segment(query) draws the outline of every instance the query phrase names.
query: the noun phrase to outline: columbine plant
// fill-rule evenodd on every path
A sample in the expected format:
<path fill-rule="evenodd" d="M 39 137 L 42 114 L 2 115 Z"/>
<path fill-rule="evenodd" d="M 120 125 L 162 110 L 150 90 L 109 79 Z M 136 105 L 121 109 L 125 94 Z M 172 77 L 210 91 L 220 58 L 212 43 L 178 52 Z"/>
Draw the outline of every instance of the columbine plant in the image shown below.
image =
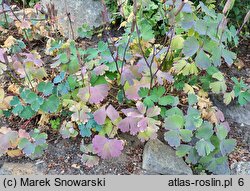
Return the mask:
<path fill-rule="evenodd" d="M 224 96 L 224 104 L 228 104 L 236 98 L 241 106 L 250 101 L 250 92 L 243 80 L 234 78 L 226 79 L 225 75 L 219 70 L 219 66 L 224 63 L 231 67 L 237 55 L 228 49 L 228 43 L 238 43 L 237 31 L 233 26 L 227 27 L 228 20 L 226 16 L 232 6 L 228 0 L 222 14 L 210 9 L 201 3 L 196 8 L 189 0 L 145 1 L 125 1 L 121 6 L 120 13 L 124 19 L 120 27 L 124 29 L 124 34 L 118 38 L 112 37 L 107 29 L 109 23 L 107 9 L 104 3 L 104 41 L 99 41 L 96 47 L 85 49 L 80 48 L 74 40 L 53 39 L 48 33 L 44 33 L 48 40 L 44 52 L 47 56 L 52 57 L 52 61 L 45 64 L 40 55 L 35 51 L 28 51 L 23 41 L 9 36 L 0 50 L 0 74 L 7 70 L 12 73 L 12 77 L 16 87 L 7 89 L 11 96 L 0 88 L 0 108 L 6 116 L 14 115 L 28 121 L 38 116 L 40 126 L 51 123 L 53 129 L 58 131 L 63 138 L 70 138 L 81 137 L 83 140 L 81 146 L 81 161 L 88 167 L 98 164 L 99 156 L 104 159 L 119 156 L 127 142 L 119 139 L 118 132 L 127 132 L 138 137 L 142 142 L 157 138 L 159 129 L 165 130 L 164 137 L 167 143 L 175 149 L 178 156 L 185 158 L 186 162 L 194 165 L 199 164 L 209 171 L 216 173 L 216 167 L 227 162 L 227 155 L 233 151 L 236 144 L 235 140 L 227 138 L 230 129 L 221 111 L 212 105 L 208 95 L 212 93 Z M 41 155 L 46 146 L 46 135 L 37 130 L 24 135 L 2 127 L 0 135 L 5 141 L 0 145 L 1 155 L 6 153 L 12 156 L 24 154 L 33 158 Z M 79 31 L 81 37 L 90 39 L 91 33 L 85 24 Z M 18 32 L 24 35 L 24 39 L 34 40 L 27 37 L 33 25 L 27 25 Z M 19 22 L 23 27 L 23 22 L 14 17 L 14 21 Z M 92 143 L 85 143 L 86 138 L 91 139 Z M 245 24 L 250 15 L 245 18 Z M 229 79 L 230 85 L 226 84 Z M 52 121 L 56 118 L 61 120 Z"/>

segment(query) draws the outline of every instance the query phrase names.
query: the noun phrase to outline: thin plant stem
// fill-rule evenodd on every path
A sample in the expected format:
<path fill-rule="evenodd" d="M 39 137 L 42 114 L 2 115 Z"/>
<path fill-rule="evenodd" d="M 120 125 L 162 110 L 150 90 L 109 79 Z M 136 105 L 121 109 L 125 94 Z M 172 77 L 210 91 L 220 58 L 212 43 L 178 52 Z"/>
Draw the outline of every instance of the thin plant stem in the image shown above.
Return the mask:
<path fill-rule="evenodd" d="M 8 69 L 11 74 L 10 76 L 17 82 L 20 83 L 20 81 L 16 76 L 16 75 L 11 69 L 10 64 L 8 58 L 6 54 L 3 54 L 3 57 Z"/>
<path fill-rule="evenodd" d="M 21 24 L 22 22 L 15 13 L 11 7 L 12 6 L 9 6 L 10 10 L 13 15 L 17 20 L 17 22 L 18 20 Z M 31 44 L 29 39 L 28 36 L 26 29 L 24 29 L 24 33 L 25 37 L 27 40 L 29 47 L 31 47 Z"/>
<path fill-rule="evenodd" d="M 136 31 L 138 38 L 138 42 L 139 48 L 143 57 L 145 61 L 147 66 L 148 66 L 150 74 L 150 79 L 151 77 L 150 84 L 150 88 L 152 87 L 153 77 L 152 67 L 150 63 L 148 61 L 143 50 L 140 38 L 140 34 L 139 29 L 136 18 L 135 19 L 135 25 Z"/>
<path fill-rule="evenodd" d="M 70 12 L 68 12 L 68 7 L 66 1 L 67 0 L 64 0 L 64 2 L 66 10 L 66 14 L 68 18 L 70 26 L 71 33 L 72 35 L 72 39 L 75 40 L 75 36 L 72 23 Z"/>
<path fill-rule="evenodd" d="M 34 88 L 28 74 L 26 70 L 25 64 L 24 64 L 20 54 L 18 53 L 16 53 L 16 55 L 21 64 L 22 64 L 24 71 L 29 83 L 33 90 L 34 90 Z"/>
<path fill-rule="evenodd" d="M 1 5 L 2 7 L 4 16 L 6 25 L 7 25 L 8 28 L 9 26 L 9 25 L 6 12 L 4 9 L 4 5 L 3 1 Z"/>

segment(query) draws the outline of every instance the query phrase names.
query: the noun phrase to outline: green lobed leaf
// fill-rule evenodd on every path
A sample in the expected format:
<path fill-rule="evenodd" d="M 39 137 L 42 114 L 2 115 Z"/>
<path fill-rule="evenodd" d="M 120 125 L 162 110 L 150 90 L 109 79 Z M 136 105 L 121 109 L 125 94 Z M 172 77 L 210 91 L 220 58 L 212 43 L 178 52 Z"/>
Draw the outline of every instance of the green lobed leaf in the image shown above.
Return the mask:
<path fill-rule="evenodd" d="M 194 130 L 200 127 L 203 123 L 203 121 L 201 117 L 201 113 L 196 109 L 192 107 L 189 106 L 187 113 L 187 115 L 185 117 L 185 128 L 190 130 Z"/>
<path fill-rule="evenodd" d="M 60 99 L 55 95 L 51 95 L 48 99 L 44 100 L 44 102 L 41 106 L 41 110 L 47 113 L 55 113 L 57 110 L 60 104 Z"/>
<path fill-rule="evenodd" d="M 32 155 L 33 152 L 34 154 L 35 149 L 35 145 L 30 142 L 30 141 L 25 138 L 23 138 L 19 141 L 19 145 L 18 145 L 20 149 L 22 149 L 24 153 L 28 156 Z"/>
<path fill-rule="evenodd" d="M 241 106 L 243 106 L 250 102 L 250 91 L 243 91 L 245 92 L 241 92 L 238 97 L 238 101 Z"/>
<path fill-rule="evenodd" d="M 200 139 L 209 140 L 213 134 L 214 133 L 212 124 L 211 124 L 208 122 L 204 122 L 204 124 L 199 128 L 198 129 L 196 132 L 196 137 Z"/>
<path fill-rule="evenodd" d="M 154 30 L 153 32 L 152 27 L 148 21 L 144 19 L 141 23 L 141 31 L 140 29 L 141 36 L 143 39 L 147 41 L 153 39 L 154 37 Z"/>
<path fill-rule="evenodd" d="M 170 130 L 172 131 L 169 131 L 164 134 L 164 138 L 168 143 L 170 146 L 176 147 L 180 146 L 180 137 L 178 132 L 174 131 Z"/>
<path fill-rule="evenodd" d="M 193 137 L 192 131 L 187 129 L 181 129 L 180 132 L 181 139 L 185 142 L 186 142 L 186 143 L 191 141 L 192 139 L 192 135 Z"/>
<path fill-rule="evenodd" d="M 24 109 L 24 108 L 21 104 L 21 103 L 17 105 L 12 109 L 12 113 L 15 115 L 19 115 Z"/>
<path fill-rule="evenodd" d="M 184 44 L 183 53 L 184 53 L 186 57 L 191 57 L 198 51 L 199 47 L 199 43 L 197 39 L 193 36 L 192 37 L 188 37 L 185 41 Z"/>
<path fill-rule="evenodd" d="M 38 91 L 44 94 L 44 96 L 48 96 L 52 94 L 54 86 L 53 83 L 49 82 L 45 83 L 47 82 L 40 82 L 37 87 Z"/>
<path fill-rule="evenodd" d="M 225 81 L 218 81 L 210 83 L 210 86 L 209 87 L 211 88 L 212 92 L 217 94 L 222 93 L 224 93 L 226 91 L 227 87 Z"/>
<path fill-rule="evenodd" d="M 149 107 L 149 108 L 154 106 L 154 101 L 150 98 L 152 97 L 147 97 L 143 100 L 143 104 L 147 107 Z"/>
<path fill-rule="evenodd" d="M 56 84 L 61 83 L 64 79 L 66 75 L 66 72 L 62 72 L 54 78 L 53 83 Z"/>
<path fill-rule="evenodd" d="M 162 97 L 166 91 L 165 87 L 161 86 L 159 87 L 157 87 L 153 88 L 153 89 L 150 93 L 150 94 L 155 96 L 156 97 Z"/>
<path fill-rule="evenodd" d="M 232 91 L 228 93 L 226 92 L 223 97 L 224 98 L 223 101 L 226 105 L 230 104 L 233 99 L 234 99 L 235 95 L 234 91 Z"/>
<path fill-rule="evenodd" d="M 60 56 L 60 59 L 61 63 L 65 64 L 69 62 L 69 61 L 68 57 L 66 53 L 62 53 Z"/>
<path fill-rule="evenodd" d="M 193 105 L 197 103 L 198 101 L 197 96 L 194 94 L 190 94 L 192 93 L 188 94 L 188 103 L 189 105 Z"/>
<path fill-rule="evenodd" d="M 183 116 L 179 115 L 175 115 L 177 114 L 170 116 L 169 117 L 165 119 L 165 124 L 164 124 L 166 129 L 171 130 L 181 130 L 179 129 L 183 128 L 184 124 L 184 120 Z"/>
<path fill-rule="evenodd" d="M 234 139 L 223 139 L 220 144 L 220 150 L 222 155 L 224 156 L 232 152 L 234 149 L 236 145 L 236 140 Z"/>
<path fill-rule="evenodd" d="M 19 115 L 21 118 L 28 119 L 32 118 L 36 113 L 34 110 L 32 110 L 31 106 L 26 106 Z"/>
<path fill-rule="evenodd" d="M 68 65 L 68 69 L 70 74 L 73 74 L 79 71 L 80 67 L 77 57 L 74 57 L 74 59 L 73 57 Z"/>
<path fill-rule="evenodd" d="M 207 69 L 210 65 L 211 67 L 211 63 L 210 59 L 206 53 L 202 50 L 200 50 L 197 54 L 196 59 L 195 57 L 195 62 L 198 67 L 202 69 Z"/>
<path fill-rule="evenodd" d="M 38 99 L 31 103 L 31 109 L 37 112 L 40 108 L 40 107 L 43 103 L 44 102 L 43 98 L 39 97 Z"/>
<path fill-rule="evenodd" d="M 90 137 L 92 133 L 91 130 L 91 126 L 86 125 L 82 124 L 79 124 L 78 127 L 80 131 L 80 135 L 83 137 Z"/>
<path fill-rule="evenodd" d="M 10 102 L 11 107 L 12 106 L 19 105 L 21 103 L 18 97 L 16 96 L 15 95 L 11 101 Z"/>
<path fill-rule="evenodd" d="M 222 125 L 217 125 L 216 128 L 216 134 L 219 139 L 222 140 L 226 138 L 228 134 L 229 130 L 225 127 Z"/>
<path fill-rule="evenodd" d="M 171 105 L 172 106 L 176 106 L 179 102 L 178 97 L 176 100 L 176 97 L 168 95 L 166 96 L 162 96 L 164 97 L 159 98 L 159 103 L 158 101 L 159 105 L 164 106 Z"/>
<path fill-rule="evenodd" d="M 173 115 L 178 115 L 182 117 L 183 117 L 183 114 L 182 109 L 181 111 L 178 107 L 174 107 L 170 109 L 169 109 L 165 112 L 165 116 L 168 117 L 169 117 Z"/>
<path fill-rule="evenodd" d="M 183 145 L 183 144 L 179 146 L 176 148 L 176 155 L 179 157 L 183 157 L 187 155 L 190 151 L 192 147 L 193 146 L 187 145 Z"/>
<path fill-rule="evenodd" d="M 191 148 L 188 154 L 188 156 L 186 160 L 186 162 L 193 164 L 197 164 L 198 161 L 200 157 L 198 154 L 196 149 L 195 148 Z"/>
<path fill-rule="evenodd" d="M 176 37 L 173 37 L 171 44 L 171 48 L 174 50 L 182 49 L 184 46 L 184 40 L 182 36 L 178 35 L 174 36 Z"/>
<path fill-rule="evenodd" d="M 213 144 L 210 141 L 202 139 L 196 143 L 195 148 L 196 148 L 199 155 L 200 156 L 205 156 L 210 154 L 215 148 Z"/>
<path fill-rule="evenodd" d="M 195 30 L 201 35 L 205 35 L 207 32 L 207 27 L 208 29 L 206 21 L 200 19 L 196 21 L 195 26 Z"/>
<path fill-rule="evenodd" d="M 38 96 L 33 92 L 30 92 L 24 100 L 26 103 L 30 104 L 36 100 L 37 98 L 38 100 Z"/>

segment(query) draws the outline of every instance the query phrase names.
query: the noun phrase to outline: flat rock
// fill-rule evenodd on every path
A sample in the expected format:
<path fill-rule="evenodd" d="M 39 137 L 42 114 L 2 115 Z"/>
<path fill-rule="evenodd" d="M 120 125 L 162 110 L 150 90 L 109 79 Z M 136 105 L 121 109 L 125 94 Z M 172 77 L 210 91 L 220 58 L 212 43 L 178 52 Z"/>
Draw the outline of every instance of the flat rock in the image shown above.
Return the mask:
<path fill-rule="evenodd" d="M 250 162 L 236 162 L 238 163 L 233 163 L 231 166 L 231 174 L 234 175 L 250 175 Z"/>
<path fill-rule="evenodd" d="M 242 124 L 242 123 L 250 126 L 250 103 L 244 106 L 236 105 L 238 104 L 233 103 L 227 106 L 221 101 L 214 96 L 211 98 L 215 106 L 217 106 L 224 114 L 226 118 L 229 118 L 234 122 Z"/>
<path fill-rule="evenodd" d="M 0 169 L 0 175 L 42 175 L 43 173 L 39 170 L 35 164 L 29 163 L 10 163 L 7 162 L 3 163 Z"/>
<path fill-rule="evenodd" d="M 218 175 L 230 175 L 230 168 L 229 163 L 228 161 L 224 161 L 223 163 L 217 165 L 213 172 L 213 174 Z M 222 157 L 222 154 L 216 154 L 218 155 L 214 155 L 219 158 L 220 157 Z"/>
<path fill-rule="evenodd" d="M 73 0 L 75 1 L 69 0 L 41 0 L 42 4 L 43 4 L 45 8 L 46 6 L 49 2 L 51 2 L 55 5 L 55 9 L 58 11 L 57 14 L 58 19 L 59 23 L 62 27 L 62 30 L 59 32 L 64 32 L 66 37 L 72 38 L 70 22 L 66 14 L 66 12 L 70 13 L 70 17 L 72 21 L 72 26 L 74 33 L 77 38 L 78 35 L 76 30 L 84 24 L 88 24 L 91 28 L 94 27 L 98 27 L 102 25 L 102 15 L 103 7 L 101 1 L 102 0 Z"/>
<path fill-rule="evenodd" d="M 146 143 L 143 154 L 143 161 L 142 168 L 146 170 L 149 172 L 167 175 L 189 175 L 193 174 L 191 168 L 185 163 L 183 159 L 176 156 L 175 152 L 170 146 L 166 145 L 159 140 L 157 139 L 155 140 L 151 140 Z"/>
<path fill-rule="evenodd" d="M 242 144 L 244 144 L 248 145 L 249 149 L 250 147 L 250 125 L 248 125 L 236 124 L 237 130 L 236 129 L 237 134 L 241 136 L 242 140 Z"/>

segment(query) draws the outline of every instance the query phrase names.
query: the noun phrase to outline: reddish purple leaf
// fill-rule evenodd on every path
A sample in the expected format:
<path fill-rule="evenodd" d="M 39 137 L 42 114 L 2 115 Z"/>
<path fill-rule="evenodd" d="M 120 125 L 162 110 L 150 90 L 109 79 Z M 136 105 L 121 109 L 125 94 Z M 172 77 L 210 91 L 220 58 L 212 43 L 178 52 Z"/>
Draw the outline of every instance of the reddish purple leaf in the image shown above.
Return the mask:
<path fill-rule="evenodd" d="M 5 63 L 4 54 L 5 54 L 5 50 L 1 48 L 0 49 L 0 62 Z"/>
<path fill-rule="evenodd" d="M 123 141 L 115 139 L 108 139 L 102 136 L 98 135 L 97 135 L 93 138 L 92 143 L 93 141 L 93 147 L 96 152 L 101 158 L 106 159 L 114 157 L 118 157 L 123 149 Z"/>
<path fill-rule="evenodd" d="M 110 121 L 115 121 L 119 116 L 119 114 L 115 108 L 111 105 L 109 105 L 106 111 L 107 116 L 112 120 Z"/>
<path fill-rule="evenodd" d="M 31 29 L 31 23 L 26 20 L 22 20 L 20 27 L 23 29 Z"/>
<path fill-rule="evenodd" d="M 163 80 L 165 80 L 170 83 L 173 83 L 174 82 L 174 78 L 173 77 L 170 73 L 166 72 L 163 72 L 159 70 L 157 74 L 157 80 L 160 85 L 163 85 Z"/>
<path fill-rule="evenodd" d="M 148 118 L 145 117 L 139 121 L 137 127 L 138 125 L 139 130 L 142 131 L 146 130 L 148 126 Z"/>
<path fill-rule="evenodd" d="M 13 59 L 13 67 L 16 72 L 20 75 L 20 78 L 25 78 L 26 76 L 26 75 L 25 71 L 21 62 L 17 61 L 14 61 Z"/>
<path fill-rule="evenodd" d="M 104 106 L 99 109 L 95 111 L 93 115 L 94 115 L 94 120 L 98 123 L 96 124 L 103 125 L 105 123 L 106 115 L 105 106 Z"/>
<path fill-rule="evenodd" d="M 81 68 L 81 74 L 84 76 L 86 74 L 87 70 L 86 66 L 85 66 Z"/>
<path fill-rule="evenodd" d="M 134 80 L 134 85 L 130 86 L 126 91 L 125 94 L 128 99 L 134 100 L 138 100 L 140 99 L 140 95 L 139 97 L 138 92 L 141 87 L 145 87 L 149 88 L 150 87 L 150 83 L 147 81 L 149 80 L 143 79 L 140 81 Z"/>
<path fill-rule="evenodd" d="M 216 107 L 216 114 L 215 114 L 218 121 L 221 122 L 225 121 L 225 118 L 223 112 Z"/>
<path fill-rule="evenodd" d="M 139 68 L 138 72 L 141 73 L 148 71 L 149 71 L 149 69 L 146 62 L 144 58 L 142 58 L 138 61 L 137 66 Z M 147 61 L 150 63 L 151 62 L 150 57 Z"/>
<path fill-rule="evenodd" d="M 155 106 L 147 110 L 143 104 L 143 103 L 139 101 L 139 102 L 136 103 L 137 109 L 134 108 L 124 109 L 122 111 L 127 117 L 120 121 L 118 125 L 118 128 L 123 132 L 130 132 L 130 134 L 135 135 L 138 133 L 140 134 L 140 139 L 143 140 L 147 140 L 154 137 L 159 128 L 158 126 L 161 124 L 160 121 L 154 120 L 156 119 L 151 118 L 159 115 L 161 110 L 158 106 Z M 146 112 L 146 117 L 145 115 Z"/>
<path fill-rule="evenodd" d="M 128 117 L 139 118 L 143 118 L 141 117 L 145 116 L 136 109 L 132 108 L 128 109 L 122 109 L 121 111 Z"/>
<path fill-rule="evenodd" d="M 136 135 L 140 130 L 138 126 L 137 126 L 140 119 L 140 118 L 127 117 L 125 118 L 119 122 L 118 127 L 122 132 L 129 132 L 129 130 L 131 135 Z"/>
<path fill-rule="evenodd" d="M 222 125 L 226 128 L 229 133 L 230 129 L 230 126 L 228 122 L 226 121 L 220 124 Z"/>
<path fill-rule="evenodd" d="M 121 76 L 121 84 L 124 85 L 127 80 L 129 84 L 129 85 L 133 85 L 134 83 L 134 81 L 132 80 L 134 80 L 141 77 L 141 75 L 138 71 L 138 66 L 126 66 L 128 65 L 124 66 Z"/>
<path fill-rule="evenodd" d="M 30 62 L 34 63 L 35 65 L 41 67 L 43 65 L 43 61 L 38 57 L 41 57 L 37 54 L 39 53 L 33 53 L 35 54 L 29 53 L 21 53 L 21 55 L 26 57 L 24 60 L 25 63 Z"/>
<path fill-rule="evenodd" d="M 12 147 L 12 144 L 16 142 L 18 138 L 18 133 L 15 131 L 9 130 L 11 131 L 9 131 L 4 134 L 1 134 L 0 132 L 0 150 L 2 150 L 7 151 L 8 149 L 8 148 Z M 1 152 L 0 154 L 1 156 Z"/>
<path fill-rule="evenodd" d="M 146 113 L 146 116 L 149 117 L 154 117 L 160 115 L 161 110 L 158 106 L 154 106 L 154 107 L 149 108 Z"/>
<path fill-rule="evenodd" d="M 96 67 L 93 69 L 93 71 L 97 76 L 105 74 L 105 70 L 106 72 L 109 68 L 109 67 L 105 65 L 101 65 Z"/>
<path fill-rule="evenodd" d="M 141 114 L 145 114 L 146 113 L 146 109 L 147 109 L 142 102 L 138 101 L 136 104 L 136 106 L 138 110 Z"/>
<path fill-rule="evenodd" d="M 109 87 L 107 84 L 99 84 L 101 85 L 97 85 L 93 87 L 90 87 L 90 97 L 89 102 L 92 104 L 97 104 L 104 100 L 107 96 L 108 95 Z"/>
<path fill-rule="evenodd" d="M 34 9 L 38 10 L 39 12 L 42 8 L 42 6 L 40 2 L 37 2 L 34 7 Z"/>
<path fill-rule="evenodd" d="M 30 137 L 29 133 L 22 129 L 19 129 L 18 133 L 19 137 L 19 138 L 23 138 L 30 139 Z"/>

